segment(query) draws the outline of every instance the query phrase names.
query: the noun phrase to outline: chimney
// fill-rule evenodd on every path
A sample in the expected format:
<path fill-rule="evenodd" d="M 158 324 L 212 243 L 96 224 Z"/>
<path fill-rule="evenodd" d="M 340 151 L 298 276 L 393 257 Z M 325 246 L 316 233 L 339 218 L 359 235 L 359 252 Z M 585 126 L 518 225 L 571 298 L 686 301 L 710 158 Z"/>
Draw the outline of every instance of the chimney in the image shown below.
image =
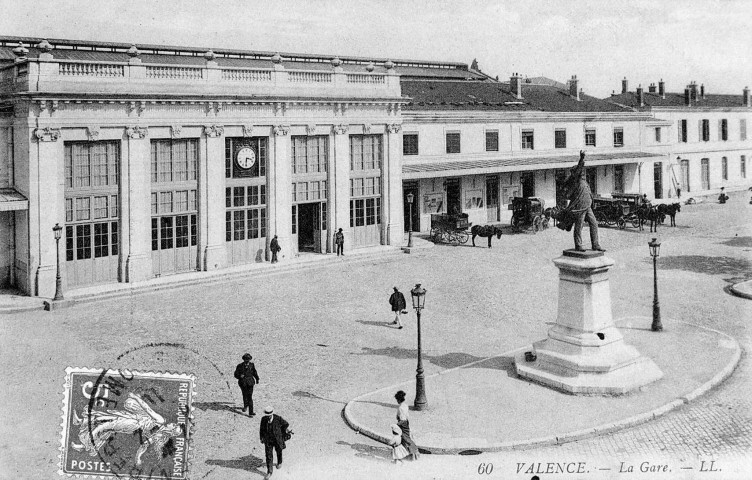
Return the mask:
<path fill-rule="evenodd" d="M 569 82 L 569 92 L 570 96 L 574 98 L 578 101 L 580 101 L 580 92 L 578 86 L 578 80 L 576 76 L 577 75 L 573 75 Z"/>
<path fill-rule="evenodd" d="M 624 94 L 628 92 L 628 82 L 625 76 L 624 79 L 622 81 L 622 94 Z"/>
<path fill-rule="evenodd" d="M 698 97 L 697 85 L 695 81 L 692 81 L 689 86 L 691 95 L 691 100 L 695 102 L 697 101 Z"/>
<path fill-rule="evenodd" d="M 687 88 L 685 88 L 684 96 L 685 98 L 685 106 L 691 106 L 691 86 L 687 86 Z"/>
<path fill-rule="evenodd" d="M 510 79 L 510 89 L 512 94 L 515 95 L 517 99 L 522 99 L 522 77 L 517 73 L 513 73 Z"/>
<path fill-rule="evenodd" d="M 744 86 L 746 87 L 743 90 L 743 106 L 748 107 L 752 106 L 750 96 L 750 92 L 749 87 Z"/>
<path fill-rule="evenodd" d="M 638 99 L 640 107 L 644 107 L 644 96 L 643 89 L 640 84 L 636 90 L 637 99 Z"/>
<path fill-rule="evenodd" d="M 705 99 L 705 91 L 704 84 L 701 84 L 700 89 L 700 95 L 702 99 Z"/>
<path fill-rule="evenodd" d="M 651 83 L 649 86 L 649 93 L 656 93 L 656 87 L 655 83 Z"/>
<path fill-rule="evenodd" d="M 661 97 L 665 99 L 665 82 L 661 79 L 658 84 L 658 93 Z"/>

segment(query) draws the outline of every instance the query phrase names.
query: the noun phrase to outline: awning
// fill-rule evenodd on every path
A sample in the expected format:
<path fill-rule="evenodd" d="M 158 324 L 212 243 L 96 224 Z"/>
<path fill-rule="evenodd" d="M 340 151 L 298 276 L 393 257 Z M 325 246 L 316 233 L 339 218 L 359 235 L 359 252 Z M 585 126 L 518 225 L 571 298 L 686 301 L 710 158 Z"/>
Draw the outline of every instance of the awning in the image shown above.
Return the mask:
<path fill-rule="evenodd" d="M 549 156 L 543 157 L 519 156 L 500 158 L 455 161 L 449 160 L 443 160 L 432 162 L 410 163 L 403 163 L 403 179 L 434 178 L 438 177 L 483 174 L 537 170 L 559 169 L 573 167 L 579 160 L 579 155 L 566 155 L 562 156 Z M 633 163 L 639 163 L 650 160 L 666 161 L 665 155 L 648 152 L 620 152 L 616 153 L 586 155 L 586 166 L 594 166 Z"/>
<path fill-rule="evenodd" d="M 10 188 L 0 189 L 0 211 L 28 210 L 29 206 L 28 201 L 25 197 L 14 189 Z"/>

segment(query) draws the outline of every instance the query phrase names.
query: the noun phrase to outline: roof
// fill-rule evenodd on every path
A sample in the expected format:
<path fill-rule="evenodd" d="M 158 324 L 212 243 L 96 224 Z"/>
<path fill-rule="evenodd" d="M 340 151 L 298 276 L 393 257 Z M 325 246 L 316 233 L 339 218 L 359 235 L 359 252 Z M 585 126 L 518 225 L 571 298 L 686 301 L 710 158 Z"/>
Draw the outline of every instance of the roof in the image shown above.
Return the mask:
<path fill-rule="evenodd" d="M 539 84 L 522 84 L 522 99 L 518 99 L 511 93 L 508 84 L 485 81 L 456 81 L 401 78 L 402 93 L 413 100 L 403 108 L 410 110 L 489 110 L 561 112 L 626 112 L 625 108 L 591 96 L 580 94 L 581 100 L 575 100 L 566 90 L 549 85 Z"/>
<path fill-rule="evenodd" d="M 561 156 L 516 156 L 512 157 L 455 161 L 434 161 L 427 163 L 402 163 L 403 179 L 409 179 L 458 175 L 465 175 L 477 173 L 490 173 L 508 171 L 551 169 L 573 167 L 579 160 L 579 155 L 565 155 Z M 638 163 L 648 158 L 654 158 L 660 156 L 654 153 L 642 152 L 620 152 L 616 153 L 598 154 L 587 155 L 587 166 L 629 163 Z"/>
<path fill-rule="evenodd" d="M 385 62 L 392 61 L 397 74 L 414 77 L 465 79 L 487 79 L 487 75 L 469 69 L 468 64 L 457 62 L 443 62 L 419 60 L 379 58 L 298 53 L 258 51 L 217 48 L 212 50 L 219 66 L 247 68 L 272 69 L 274 64 L 271 59 L 277 52 L 283 59 L 283 64 L 286 69 L 322 70 L 333 71 L 331 60 L 336 57 L 342 61 L 341 66 L 345 72 L 363 72 L 368 63 L 373 63 L 375 72 L 386 72 Z M 98 42 L 57 39 L 47 39 L 54 48 L 51 52 L 55 59 L 112 62 L 128 62 L 130 57 L 126 52 L 131 47 L 131 43 Z M 141 61 L 146 64 L 160 64 L 205 66 L 206 62 L 204 55 L 210 48 L 137 44 Z M 33 59 L 38 58 L 41 50 L 35 47 L 43 38 L 0 36 L 0 65 L 11 63 L 16 59 L 13 49 L 22 41 L 29 51 L 27 57 Z"/>
<path fill-rule="evenodd" d="M 685 98 L 684 93 L 666 93 L 664 99 L 657 93 L 647 92 L 643 92 L 644 107 L 640 107 L 638 98 L 636 92 L 628 92 L 620 94 L 613 95 L 605 99 L 606 101 L 639 110 L 648 110 L 653 107 L 686 107 Z M 692 101 L 691 107 L 701 108 L 722 107 L 726 108 L 733 107 L 744 107 L 743 102 L 742 95 L 706 94 L 704 98 L 699 98 L 695 101 Z"/>
<path fill-rule="evenodd" d="M 23 195 L 12 188 L 0 188 L 0 211 L 28 210 L 28 200 Z"/>

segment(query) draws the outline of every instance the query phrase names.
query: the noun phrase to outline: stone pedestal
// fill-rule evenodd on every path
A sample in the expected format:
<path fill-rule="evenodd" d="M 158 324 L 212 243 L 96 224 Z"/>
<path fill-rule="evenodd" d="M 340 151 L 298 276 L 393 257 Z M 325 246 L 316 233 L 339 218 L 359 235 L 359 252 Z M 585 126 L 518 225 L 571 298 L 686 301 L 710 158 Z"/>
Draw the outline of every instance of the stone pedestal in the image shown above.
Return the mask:
<path fill-rule="evenodd" d="M 633 347 L 625 343 L 621 334 L 614 324 L 612 317 L 608 270 L 615 262 L 596 251 L 579 252 L 567 249 L 560 258 L 553 259 L 560 272 L 557 322 L 548 332 L 548 338 L 535 343 L 530 349 L 538 356 L 534 361 L 527 361 L 523 352 L 515 360 L 516 373 L 520 376 L 551 387 L 575 394 L 617 395 L 627 393 L 661 378 L 663 374 L 653 361 L 643 356 Z"/>

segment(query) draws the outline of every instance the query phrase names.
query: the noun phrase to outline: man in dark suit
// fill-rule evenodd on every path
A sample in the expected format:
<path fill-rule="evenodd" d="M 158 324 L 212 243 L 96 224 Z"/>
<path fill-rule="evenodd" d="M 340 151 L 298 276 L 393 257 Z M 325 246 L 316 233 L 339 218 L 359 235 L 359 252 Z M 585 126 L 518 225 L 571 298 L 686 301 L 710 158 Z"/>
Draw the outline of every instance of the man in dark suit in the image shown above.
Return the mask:
<path fill-rule="evenodd" d="M 286 446 L 285 442 L 289 425 L 282 417 L 275 415 L 272 407 L 267 407 L 264 411 L 264 416 L 261 421 L 260 426 L 260 442 L 265 445 L 265 453 L 267 469 L 268 474 L 264 477 L 267 479 L 273 474 L 273 452 L 276 451 L 277 459 L 277 469 L 280 469 L 283 461 L 282 451 Z"/>
<path fill-rule="evenodd" d="M 237 380 L 242 393 L 244 406 L 243 407 L 243 412 L 248 407 L 249 416 L 255 416 L 252 397 L 253 393 L 254 385 L 259 382 L 259 378 L 255 366 L 251 361 L 253 357 L 247 353 L 242 356 L 243 363 L 238 364 L 235 371 L 234 376 Z"/>
<path fill-rule="evenodd" d="M 592 209 L 592 194 L 589 186 L 587 182 L 585 164 L 585 153 L 581 150 L 579 163 L 572 170 L 570 175 L 565 181 L 564 185 L 569 193 L 568 198 L 570 202 L 566 209 L 574 218 L 574 236 L 575 250 L 580 251 L 585 251 L 582 245 L 582 238 L 581 231 L 586 220 L 589 225 L 590 235 L 592 249 L 598 251 L 605 251 L 599 246 L 598 229 L 598 225 Z"/>

